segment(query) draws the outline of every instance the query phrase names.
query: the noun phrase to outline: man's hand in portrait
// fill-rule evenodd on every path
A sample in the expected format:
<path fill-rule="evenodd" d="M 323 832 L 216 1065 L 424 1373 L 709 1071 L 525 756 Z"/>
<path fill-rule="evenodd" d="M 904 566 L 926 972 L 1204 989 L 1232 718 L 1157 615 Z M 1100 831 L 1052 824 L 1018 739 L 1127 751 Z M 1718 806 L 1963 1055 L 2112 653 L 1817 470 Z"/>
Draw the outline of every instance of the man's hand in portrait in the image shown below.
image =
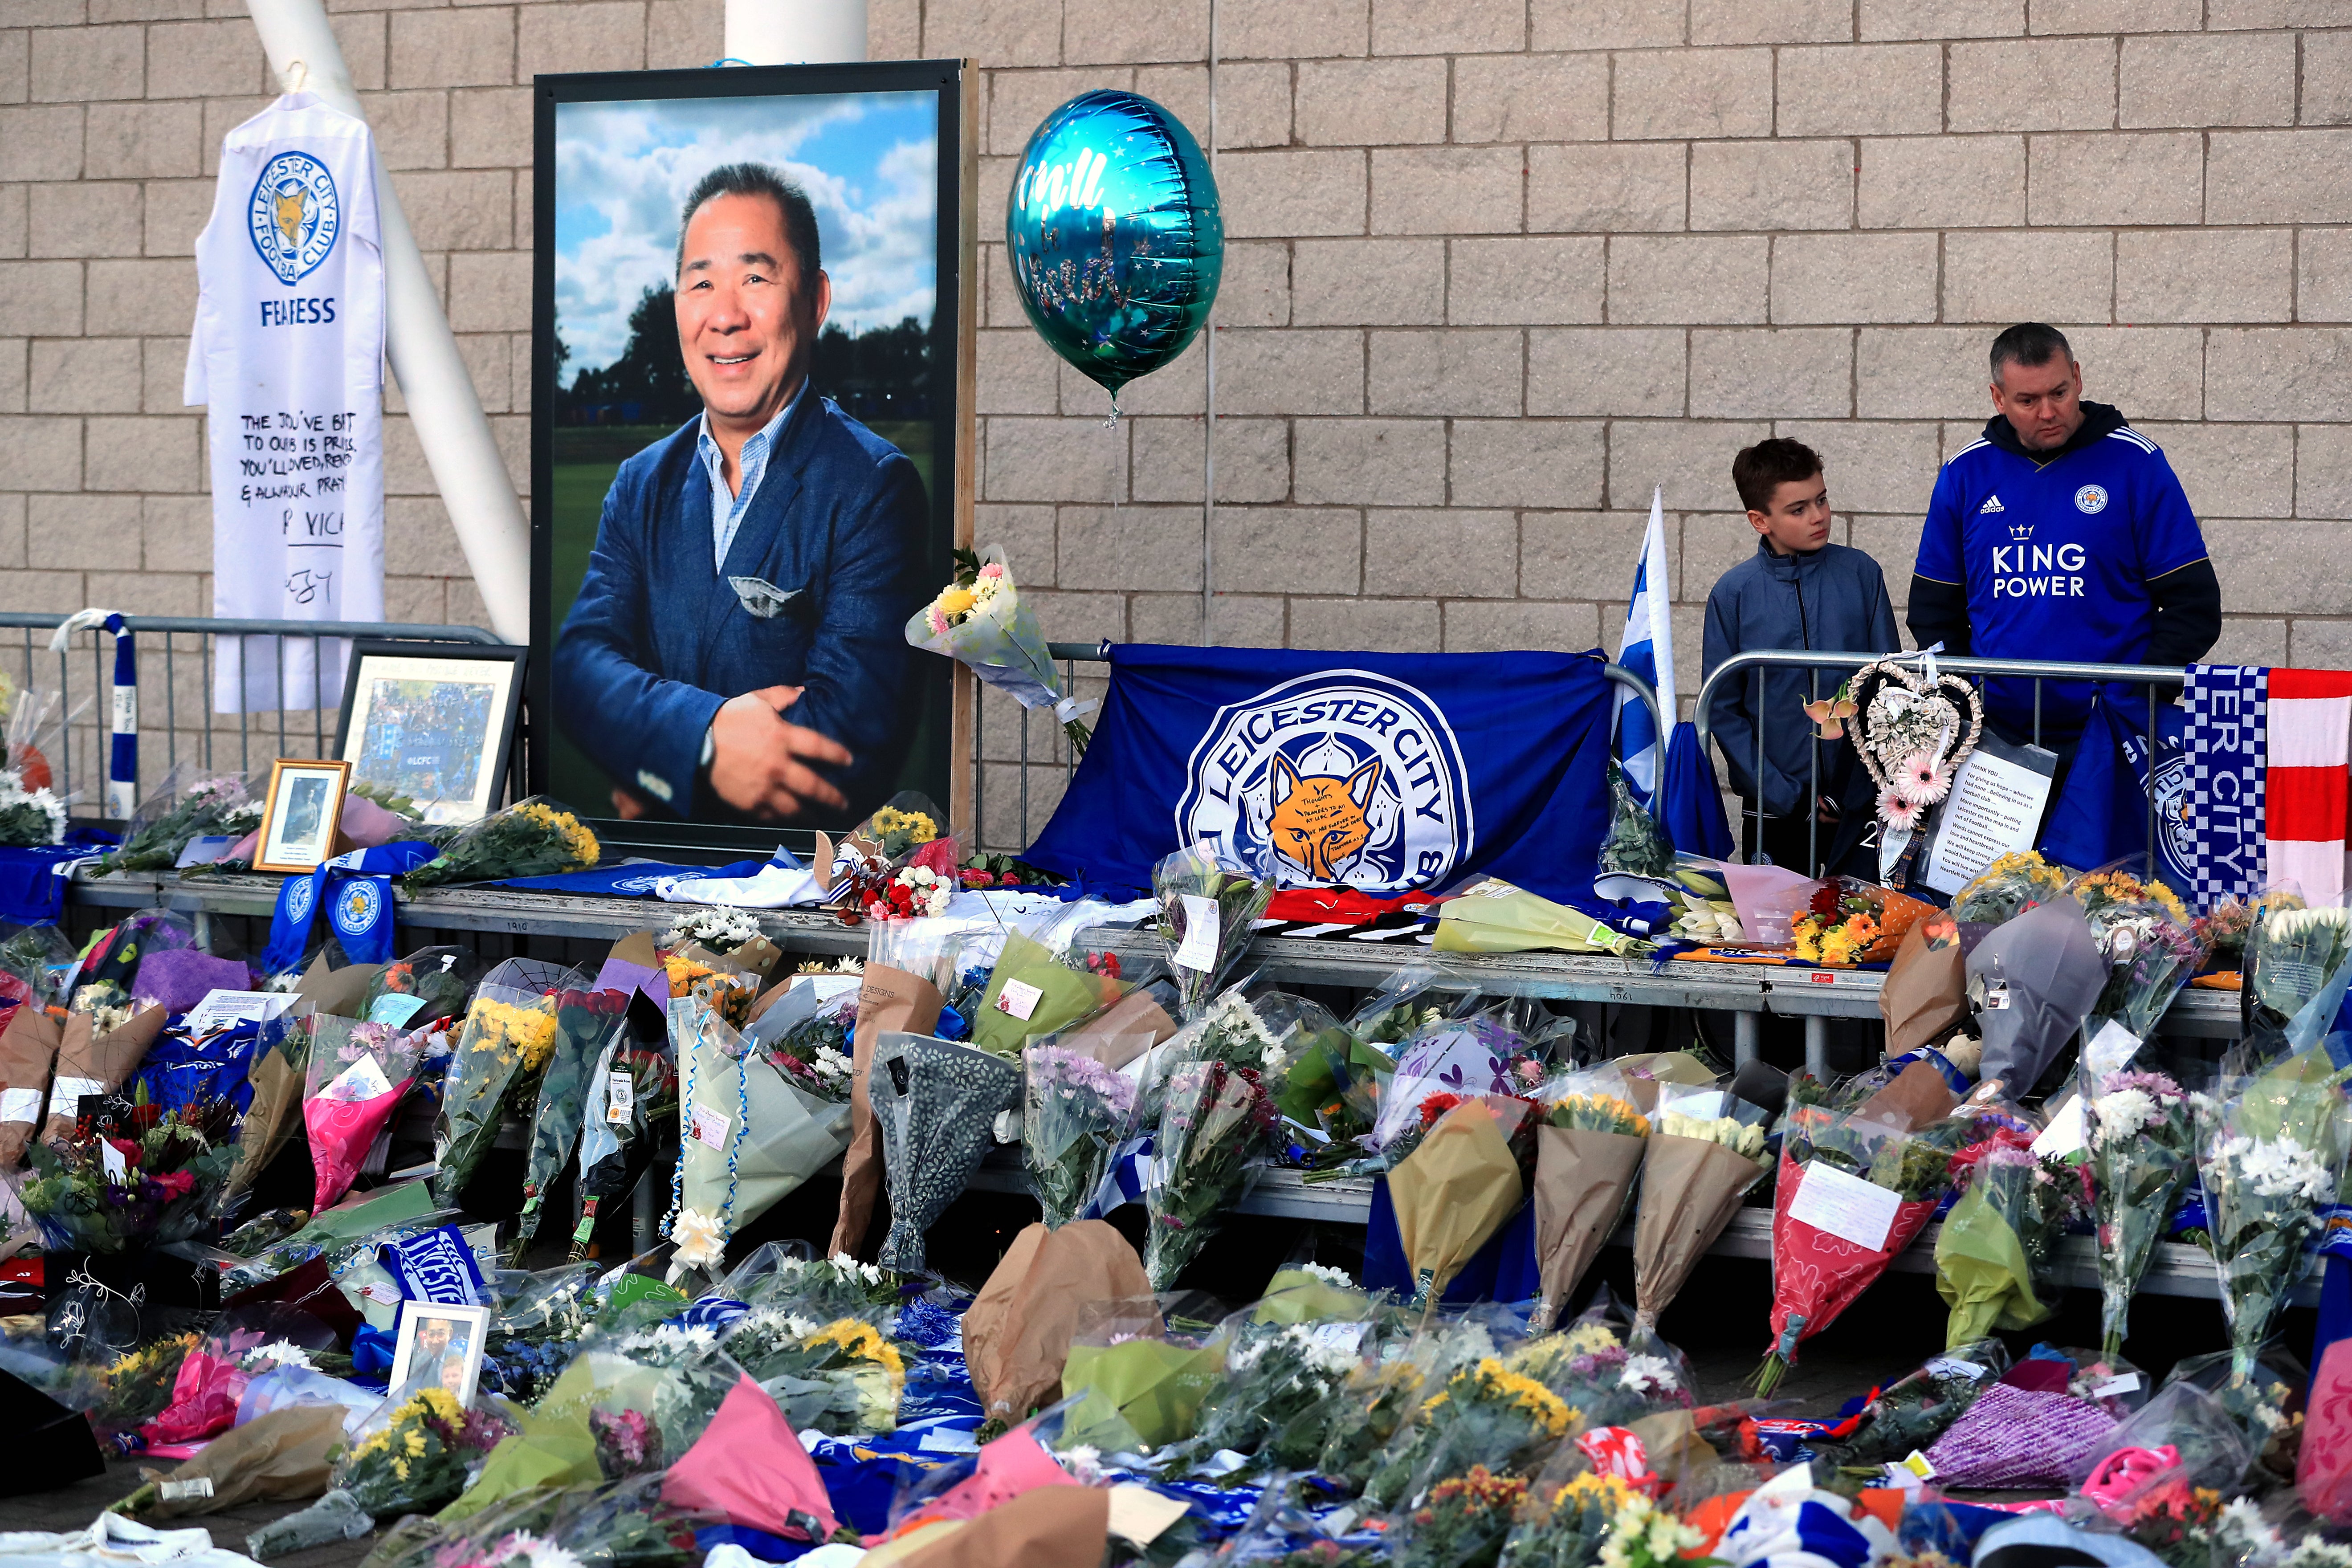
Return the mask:
<path fill-rule="evenodd" d="M 787 721 L 782 715 L 801 694 L 798 686 L 774 686 L 739 695 L 721 705 L 712 721 L 709 776 L 711 789 L 734 808 L 764 820 L 792 821 L 814 805 L 838 811 L 846 805 L 844 795 L 808 764 L 851 765 L 853 755 L 838 742 L 814 730 Z"/>

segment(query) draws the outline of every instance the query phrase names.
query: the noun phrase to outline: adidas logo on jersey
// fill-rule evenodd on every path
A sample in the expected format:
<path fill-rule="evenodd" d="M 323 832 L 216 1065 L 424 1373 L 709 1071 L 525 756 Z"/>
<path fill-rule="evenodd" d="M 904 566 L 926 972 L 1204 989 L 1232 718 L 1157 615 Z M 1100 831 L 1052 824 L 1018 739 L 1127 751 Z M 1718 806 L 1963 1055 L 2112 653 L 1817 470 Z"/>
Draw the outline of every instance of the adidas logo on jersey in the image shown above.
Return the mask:
<path fill-rule="evenodd" d="M 1997 494 L 1989 498 L 1979 509 L 1979 514 L 2002 513 L 2005 510 Z"/>

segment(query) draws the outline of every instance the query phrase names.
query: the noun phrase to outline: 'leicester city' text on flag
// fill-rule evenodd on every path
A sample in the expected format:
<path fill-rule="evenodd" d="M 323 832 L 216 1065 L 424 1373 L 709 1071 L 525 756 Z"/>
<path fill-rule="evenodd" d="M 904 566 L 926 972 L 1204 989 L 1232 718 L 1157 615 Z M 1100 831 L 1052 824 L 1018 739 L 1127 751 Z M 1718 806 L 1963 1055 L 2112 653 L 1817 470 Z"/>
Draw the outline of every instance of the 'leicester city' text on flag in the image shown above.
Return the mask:
<path fill-rule="evenodd" d="M 1059 809 L 1024 858 L 1045 869 L 1096 883 L 1148 887 L 1152 865 L 1177 848 L 1213 837 L 1286 886 L 1342 883 L 1380 895 L 1449 885 L 1483 870 L 1553 899 L 1588 895 L 1610 812 L 1606 779 L 1612 701 L 1601 652 L 1402 655 L 1125 645 L 1110 647 L 1111 683 L 1102 720 Z"/>

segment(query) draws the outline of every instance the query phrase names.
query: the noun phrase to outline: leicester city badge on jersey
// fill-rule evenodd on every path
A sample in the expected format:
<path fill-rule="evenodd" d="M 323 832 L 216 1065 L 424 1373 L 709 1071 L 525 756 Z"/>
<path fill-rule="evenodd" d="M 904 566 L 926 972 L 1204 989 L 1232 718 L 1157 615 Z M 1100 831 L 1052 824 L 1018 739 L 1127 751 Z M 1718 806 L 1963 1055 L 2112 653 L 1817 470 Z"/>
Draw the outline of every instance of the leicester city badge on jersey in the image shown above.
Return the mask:
<path fill-rule="evenodd" d="M 328 910 L 329 922 L 353 962 L 388 962 L 392 955 L 393 917 L 388 879 L 379 876 L 349 876 L 336 885 Z"/>
<path fill-rule="evenodd" d="M 1191 756 L 1186 790 L 1175 809 L 1179 842 L 1221 837 L 1249 859 L 1269 863 L 1283 885 L 1348 884 L 1367 892 L 1392 893 L 1441 882 L 1475 847 L 1475 829 L 1461 751 L 1443 709 L 1422 690 L 1400 679 L 1360 669 L 1333 669 L 1286 681 L 1219 710 Z"/>
<path fill-rule="evenodd" d="M 2087 515 L 2095 515 L 2103 511 L 2109 502 L 2109 492 L 2105 487 L 2095 484 L 2084 484 L 2074 492 L 2074 500 L 2079 511 Z"/>
<path fill-rule="evenodd" d="M 291 286 L 322 264 L 331 253 L 341 230 L 341 216 L 335 184 L 325 164 L 304 152 L 286 152 L 268 161 L 256 183 L 248 204 L 247 226 L 257 251 L 282 283 Z"/>

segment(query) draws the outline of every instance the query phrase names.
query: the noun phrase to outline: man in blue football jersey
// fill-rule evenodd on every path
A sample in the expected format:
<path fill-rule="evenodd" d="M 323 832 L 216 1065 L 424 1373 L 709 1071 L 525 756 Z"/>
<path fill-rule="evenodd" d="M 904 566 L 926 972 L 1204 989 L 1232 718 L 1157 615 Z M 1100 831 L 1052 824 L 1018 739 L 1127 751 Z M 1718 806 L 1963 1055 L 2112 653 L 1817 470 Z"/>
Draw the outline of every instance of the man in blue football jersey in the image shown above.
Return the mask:
<path fill-rule="evenodd" d="M 2202 658 L 2221 630 L 2221 590 L 2196 518 L 2165 456 L 2113 406 L 2081 400 L 2082 371 L 2062 332 L 2042 323 L 2023 323 L 2000 332 L 1990 350 L 1992 418 L 1940 471 L 1924 525 L 1906 617 L 1917 646 L 1988 658 L 2180 666 Z M 2090 682 L 2053 682 L 2043 686 L 2038 721 L 2042 742 L 2066 752 L 2080 734 L 2094 689 Z M 2020 740 L 2037 729 L 2032 681 L 1998 679 L 1986 682 L 1988 717 Z"/>

